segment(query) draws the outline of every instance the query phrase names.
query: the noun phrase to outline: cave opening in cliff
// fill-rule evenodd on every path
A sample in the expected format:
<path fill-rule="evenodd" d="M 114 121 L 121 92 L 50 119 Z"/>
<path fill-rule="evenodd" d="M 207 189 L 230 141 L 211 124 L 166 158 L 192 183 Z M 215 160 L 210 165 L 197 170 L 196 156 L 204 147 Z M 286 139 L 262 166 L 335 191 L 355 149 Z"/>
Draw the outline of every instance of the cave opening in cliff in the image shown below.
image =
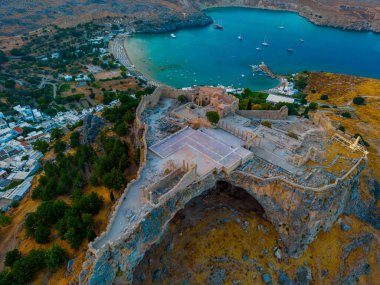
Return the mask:
<path fill-rule="evenodd" d="M 146 253 L 143 259 L 134 270 L 133 284 L 212 284 L 223 271 L 223 280 L 232 280 L 235 273 L 242 274 L 242 269 L 247 278 L 251 278 L 251 269 L 246 266 L 247 262 L 252 265 L 252 259 L 262 258 L 263 244 L 268 243 L 272 246 L 277 242 L 278 236 L 273 226 L 263 218 L 265 211 L 256 199 L 243 189 L 235 187 L 227 182 L 222 181 L 217 183 L 215 187 L 188 202 L 184 209 L 180 210 L 171 221 L 160 242 L 151 247 Z"/>

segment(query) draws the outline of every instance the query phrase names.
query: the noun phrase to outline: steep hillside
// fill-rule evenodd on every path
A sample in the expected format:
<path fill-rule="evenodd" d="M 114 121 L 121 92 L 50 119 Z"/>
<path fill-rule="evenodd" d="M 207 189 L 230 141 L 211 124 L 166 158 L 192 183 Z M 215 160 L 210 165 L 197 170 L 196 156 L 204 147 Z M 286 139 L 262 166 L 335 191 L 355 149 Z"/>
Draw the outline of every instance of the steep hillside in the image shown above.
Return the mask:
<path fill-rule="evenodd" d="M 377 0 L 360 1 L 354 0 L 329 1 L 325 0 L 291 0 L 287 1 L 271 0 L 194 0 L 174 0 L 170 1 L 148 0 L 114 0 L 110 1 L 98 0 L 80 0 L 74 1 L 64 0 L 60 1 L 52 0 L 23 1 L 9 0 L 0 4 L 0 36 L 16 35 L 40 28 L 48 24 L 56 24 L 60 26 L 69 26 L 95 19 L 102 19 L 110 23 L 115 21 L 123 24 L 128 28 L 139 31 L 160 32 L 171 30 L 187 26 L 196 26 L 208 24 L 211 20 L 200 10 L 210 7 L 235 6 L 244 6 L 248 7 L 295 11 L 317 24 L 356 30 L 367 30 L 380 32 L 380 6 Z"/>

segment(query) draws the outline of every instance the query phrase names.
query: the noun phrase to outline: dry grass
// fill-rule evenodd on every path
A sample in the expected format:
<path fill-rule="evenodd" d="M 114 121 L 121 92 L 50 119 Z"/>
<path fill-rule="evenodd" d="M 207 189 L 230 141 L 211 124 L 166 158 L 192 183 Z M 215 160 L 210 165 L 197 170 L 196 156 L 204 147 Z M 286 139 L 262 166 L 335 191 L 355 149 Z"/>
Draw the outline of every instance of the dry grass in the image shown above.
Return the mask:
<path fill-rule="evenodd" d="M 380 170 L 378 167 L 380 164 L 380 80 L 374 79 L 327 73 L 311 73 L 307 92 L 309 101 L 317 101 L 321 103 L 325 103 L 342 107 L 348 106 L 354 108 L 352 112 L 355 115 L 355 119 L 349 119 L 341 117 L 339 109 L 330 108 L 325 111 L 332 120 L 345 127 L 347 133 L 353 134 L 360 133 L 370 145 L 368 148 L 369 154 L 369 170 L 376 179 L 380 182 Z M 361 106 L 353 104 L 352 101 L 357 96 L 372 96 L 366 98 L 366 104 Z M 329 100 L 319 100 L 320 96 L 327 93 Z"/>

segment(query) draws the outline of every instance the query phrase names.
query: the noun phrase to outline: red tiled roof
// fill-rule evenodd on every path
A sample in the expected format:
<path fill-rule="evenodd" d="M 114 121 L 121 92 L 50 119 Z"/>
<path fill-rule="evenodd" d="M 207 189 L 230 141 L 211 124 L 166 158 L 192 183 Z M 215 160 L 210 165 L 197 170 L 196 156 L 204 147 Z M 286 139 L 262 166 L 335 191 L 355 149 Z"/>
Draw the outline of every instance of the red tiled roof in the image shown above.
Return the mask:
<path fill-rule="evenodd" d="M 23 131 L 23 129 L 19 127 L 14 127 L 13 130 L 21 134 Z"/>
<path fill-rule="evenodd" d="M 30 144 L 28 142 L 24 141 L 23 141 L 19 143 L 23 146 L 27 146 Z"/>

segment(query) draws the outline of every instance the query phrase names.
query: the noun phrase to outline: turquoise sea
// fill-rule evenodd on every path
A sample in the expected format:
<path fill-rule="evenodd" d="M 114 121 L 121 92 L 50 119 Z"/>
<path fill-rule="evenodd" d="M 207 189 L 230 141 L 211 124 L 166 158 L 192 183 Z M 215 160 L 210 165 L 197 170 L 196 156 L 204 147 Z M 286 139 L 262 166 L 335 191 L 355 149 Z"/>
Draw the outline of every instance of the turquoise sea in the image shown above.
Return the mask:
<path fill-rule="evenodd" d="M 175 87 L 185 87 L 195 85 L 212 85 L 221 84 L 226 86 L 245 87 L 250 87 L 256 90 L 268 89 L 276 85 L 278 82 L 258 73 L 254 75 L 250 66 L 265 62 L 274 73 L 285 74 L 307 70 L 314 71 L 325 71 L 370 77 L 380 78 L 380 35 L 369 32 L 356 32 L 317 26 L 294 13 L 240 8 L 219 8 L 207 10 L 207 14 L 217 22 L 223 24 L 224 30 L 218 30 L 211 26 L 201 28 L 180 30 L 175 33 L 176 38 L 172 38 L 169 34 L 140 34 L 131 36 L 127 41 L 129 55 L 134 65 L 143 73 L 159 81 Z M 260 44 L 266 39 L 270 46 L 265 47 Z M 239 34 L 244 38 L 241 42 L 238 38 Z M 256 47 L 260 47 L 263 51 L 257 51 Z M 287 50 L 294 49 L 292 53 Z"/>

